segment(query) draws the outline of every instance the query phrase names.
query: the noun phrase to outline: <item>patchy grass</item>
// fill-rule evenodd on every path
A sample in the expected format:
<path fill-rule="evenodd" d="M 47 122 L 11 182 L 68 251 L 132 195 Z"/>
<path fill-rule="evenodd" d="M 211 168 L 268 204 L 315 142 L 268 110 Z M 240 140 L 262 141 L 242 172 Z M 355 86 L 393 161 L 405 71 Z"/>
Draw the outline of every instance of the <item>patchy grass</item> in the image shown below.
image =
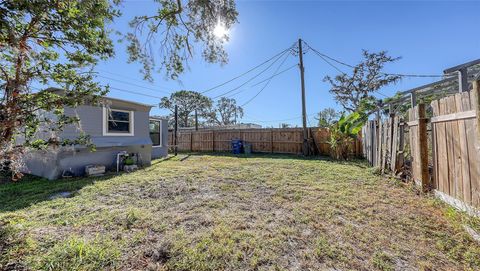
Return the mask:
<path fill-rule="evenodd" d="M 34 179 L 0 185 L 0 269 L 13 270 L 29 269 L 40 270 L 314 270 L 478 270 L 480 266 L 480 248 L 463 229 L 463 224 L 478 228 L 478 220 L 459 214 L 433 198 L 421 196 L 404 184 L 378 176 L 361 161 L 340 163 L 319 159 L 302 159 L 291 156 L 272 156 L 260 155 L 247 158 L 217 155 L 194 155 L 183 161 L 176 159 L 155 162 L 151 167 L 129 174 L 112 177 L 50 181 Z M 74 191 L 73 197 L 49 199 L 52 194 L 64 191 Z"/>

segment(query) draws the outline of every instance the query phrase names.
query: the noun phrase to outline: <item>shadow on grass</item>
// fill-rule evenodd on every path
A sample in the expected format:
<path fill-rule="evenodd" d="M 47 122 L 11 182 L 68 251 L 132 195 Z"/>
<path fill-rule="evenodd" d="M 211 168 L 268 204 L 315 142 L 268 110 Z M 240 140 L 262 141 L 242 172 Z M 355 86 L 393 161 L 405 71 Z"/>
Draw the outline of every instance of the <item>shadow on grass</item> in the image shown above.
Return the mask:
<path fill-rule="evenodd" d="M 52 196 L 64 193 L 66 194 L 71 193 L 68 197 L 74 197 L 79 190 L 86 186 L 91 185 L 98 181 L 108 180 L 119 175 L 108 171 L 105 176 L 99 177 L 77 177 L 69 179 L 50 180 L 32 175 L 26 175 L 20 180 L 16 182 L 8 181 L 2 182 L 0 178 L 0 213 L 22 209 L 37 203 L 45 201 L 52 200 Z M 173 156 L 167 156 L 169 157 L 152 160 L 152 166 L 156 165 L 174 158 Z"/>
<path fill-rule="evenodd" d="M 68 192 L 71 193 L 70 197 L 73 197 L 77 191 L 84 187 L 92 184 L 96 182 L 112 178 L 117 175 L 109 175 L 101 177 L 64 179 L 56 180 L 50 180 L 34 176 L 26 175 L 20 181 L 14 182 L 8 182 L 0 183 L 0 213 L 22 209 L 43 201 L 51 200 L 53 195 L 64 192 Z"/>
<path fill-rule="evenodd" d="M 353 158 L 345 161 L 341 160 L 335 160 L 328 156 L 318 155 L 310 156 L 306 156 L 295 154 L 288 154 L 266 153 L 253 153 L 248 155 L 246 154 L 233 154 L 230 152 L 179 152 L 179 156 L 191 155 L 192 156 L 200 156 L 207 155 L 217 157 L 227 157 L 243 159 L 254 158 L 272 159 L 299 160 L 307 161 L 311 160 L 313 161 L 318 160 L 338 164 L 346 164 L 356 166 L 362 168 L 371 168 L 368 164 L 365 159 L 359 158 Z"/>

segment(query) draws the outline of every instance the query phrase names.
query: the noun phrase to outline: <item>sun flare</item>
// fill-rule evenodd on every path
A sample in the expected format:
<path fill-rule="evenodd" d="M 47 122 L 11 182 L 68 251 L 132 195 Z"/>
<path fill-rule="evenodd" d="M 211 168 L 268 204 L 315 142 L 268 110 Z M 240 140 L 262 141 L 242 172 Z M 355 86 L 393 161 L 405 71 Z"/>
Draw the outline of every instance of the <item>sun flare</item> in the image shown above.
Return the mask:
<path fill-rule="evenodd" d="M 213 33 L 218 39 L 226 39 L 224 38 L 228 37 L 229 31 L 225 26 L 225 25 L 219 22 L 215 27 Z"/>

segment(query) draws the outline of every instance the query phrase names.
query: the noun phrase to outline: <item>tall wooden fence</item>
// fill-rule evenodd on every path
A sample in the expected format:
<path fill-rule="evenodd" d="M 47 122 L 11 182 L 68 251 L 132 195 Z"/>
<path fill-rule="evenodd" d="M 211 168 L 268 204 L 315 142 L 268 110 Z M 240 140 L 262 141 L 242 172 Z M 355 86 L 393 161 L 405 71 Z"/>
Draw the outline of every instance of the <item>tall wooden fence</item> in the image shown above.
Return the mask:
<path fill-rule="evenodd" d="M 450 203 L 467 211 L 474 210 L 475 214 L 480 214 L 480 119 L 480 81 L 475 81 L 473 91 L 460 93 L 437 100 L 431 101 L 432 118 L 426 118 L 426 109 L 424 104 L 420 104 L 408 110 L 408 120 L 404 122 L 400 117 L 392 115 L 385 120 L 371 120 L 362 128 L 363 148 L 363 155 L 372 165 L 394 173 L 408 167 L 404 162 L 404 143 L 408 143 L 410 157 L 409 166 L 412 179 L 426 191 L 433 189 L 438 196 Z M 404 142 L 406 132 L 408 132 L 408 142 Z M 427 130 L 429 123 L 431 131 L 430 136 Z"/>
<path fill-rule="evenodd" d="M 478 84 L 474 91 L 461 93 L 432 102 L 433 117 L 431 118 L 433 137 L 433 172 L 434 186 L 438 191 L 454 198 L 474 207 L 480 207 L 480 150 L 478 126 L 479 120 L 479 116 L 478 112 L 479 108 Z"/>
<path fill-rule="evenodd" d="M 231 141 L 234 139 L 240 139 L 247 143 L 252 144 L 252 152 L 269 153 L 301 154 L 303 142 L 303 128 L 263 128 L 259 129 L 200 130 L 196 131 L 177 131 L 177 147 L 179 151 L 203 152 L 201 151 L 220 152 L 231 151 Z M 327 141 L 329 140 L 330 134 L 329 130 L 325 128 L 311 127 L 307 130 L 314 147 L 314 153 L 322 155 L 330 155 L 330 146 Z M 350 148 L 353 156 L 361 156 L 362 152 L 361 145 L 361 141 L 358 140 L 353 142 Z M 170 146 L 174 146 L 174 141 L 173 132 L 169 132 L 169 142 Z"/>

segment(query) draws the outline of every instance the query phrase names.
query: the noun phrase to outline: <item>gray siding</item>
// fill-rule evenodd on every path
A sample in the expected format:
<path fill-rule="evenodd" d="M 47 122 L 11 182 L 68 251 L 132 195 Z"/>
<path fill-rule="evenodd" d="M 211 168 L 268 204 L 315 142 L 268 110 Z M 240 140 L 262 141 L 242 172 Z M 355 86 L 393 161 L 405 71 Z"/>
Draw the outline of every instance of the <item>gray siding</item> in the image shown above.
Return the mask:
<path fill-rule="evenodd" d="M 153 146 L 152 149 L 152 159 L 160 158 L 165 157 L 168 155 L 168 121 L 166 120 L 160 120 L 161 126 L 161 137 L 162 139 L 161 146 Z"/>
<path fill-rule="evenodd" d="M 85 173 L 85 166 L 97 164 L 104 165 L 108 171 L 116 171 L 116 155 L 123 150 L 129 153 L 135 153 L 139 155 L 139 165 L 143 166 L 147 166 L 151 164 L 151 157 L 152 149 L 151 145 L 130 145 L 132 146 L 112 147 L 108 147 L 98 148 L 94 153 L 84 148 L 80 149 L 76 148 L 75 149 L 63 148 L 52 149 L 45 151 L 36 151 L 28 153 L 25 159 L 25 163 L 26 167 L 23 172 L 46 178 L 52 180 L 60 178 L 65 170 L 71 171 L 77 176 L 83 176 Z"/>
<path fill-rule="evenodd" d="M 77 137 L 82 131 L 91 137 L 92 143 L 99 147 L 119 146 L 140 145 L 152 144 L 149 134 L 149 115 L 150 107 L 140 106 L 132 104 L 128 104 L 124 102 L 112 101 L 111 108 L 123 110 L 134 111 L 134 136 L 103 136 L 103 127 L 104 123 L 102 106 L 80 106 L 76 108 L 65 108 L 65 114 L 69 116 L 76 116 L 80 119 L 80 123 L 66 127 L 60 136 L 62 138 L 73 139 Z"/>
<path fill-rule="evenodd" d="M 59 135 L 61 139 L 75 139 L 82 132 L 90 136 L 94 145 L 96 146 L 97 151 L 91 152 L 83 146 L 67 147 L 57 148 L 46 151 L 32 151 L 25 156 L 25 172 L 51 179 L 55 179 L 60 178 L 64 170 L 71 170 L 76 176 L 80 176 L 84 175 L 85 166 L 95 164 L 105 165 L 108 170 L 116 171 L 116 155 L 122 151 L 139 154 L 140 158 L 139 164 L 145 166 L 150 165 L 152 156 L 152 143 L 149 132 L 149 117 L 150 107 L 145 105 L 107 98 L 110 108 L 122 110 L 134 111 L 134 119 L 133 136 L 104 136 L 103 131 L 104 119 L 102 106 L 86 105 L 80 106 L 76 108 L 65 108 L 65 114 L 69 116 L 76 116 L 80 119 L 80 123 L 66 127 Z M 168 131 L 167 126 L 162 124 L 162 137 L 165 144 L 164 147 L 156 149 L 156 154 L 162 156 L 166 155 Z"/>

